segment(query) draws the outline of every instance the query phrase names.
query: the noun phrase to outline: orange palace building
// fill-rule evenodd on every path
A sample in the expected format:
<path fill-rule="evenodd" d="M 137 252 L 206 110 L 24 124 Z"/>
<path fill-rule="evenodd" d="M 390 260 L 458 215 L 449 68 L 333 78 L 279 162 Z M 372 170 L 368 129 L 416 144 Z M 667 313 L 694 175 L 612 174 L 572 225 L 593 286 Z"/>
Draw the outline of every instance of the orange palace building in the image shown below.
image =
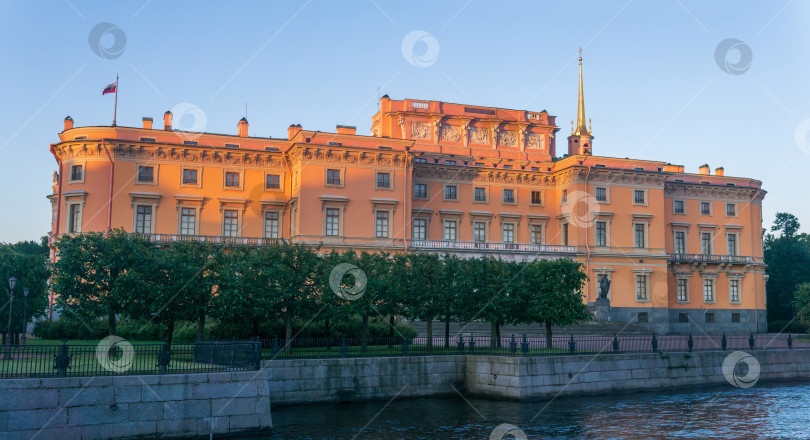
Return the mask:
<path fill-rule="evenodd" d="M 606 283 L 612 321 L 636 323 L 661 333 L 766 332 L 765 284 L 767 279 L 762 256 L 762 183 L 754 179 L 725 176 L 721 167 L 712 174 L 706 164 L 695 174 L 670 163 L 593 155 L 592 134 L 586 124 L 580 59 L 580 82 L 577 122 L 567 140 L 567 148 L 558 157 L 556 117 L 546 113 L 420 100 L 380 98 L 379 111 L 372 117 L 371 136 L 357 135 L 354 127 L 338 125 L 335 133 L 312 131 L 291 124 L 286 139 L 249 137 L 247 119 L 239 120 L 236 135 L 173 131 L 171 112 L 164 113 L 163 128 L 152 128 L 152 118 L 144 118 L 142 127 L 102 126 L 75 127 L 68 116 L 58 142 L 50 146 L 60 171 L 54 175 L 52 236 L 118 228 L 147 235 L 158 242 L 194 239 L 259 247 L 283 239 L 296 243 L 323 244 L 324 248 L 450 253 L 464 257 L 487 255 L 513 260 L 572 258 L 582 263 L 587 272 L 586 301 L 593 306 Z"/>

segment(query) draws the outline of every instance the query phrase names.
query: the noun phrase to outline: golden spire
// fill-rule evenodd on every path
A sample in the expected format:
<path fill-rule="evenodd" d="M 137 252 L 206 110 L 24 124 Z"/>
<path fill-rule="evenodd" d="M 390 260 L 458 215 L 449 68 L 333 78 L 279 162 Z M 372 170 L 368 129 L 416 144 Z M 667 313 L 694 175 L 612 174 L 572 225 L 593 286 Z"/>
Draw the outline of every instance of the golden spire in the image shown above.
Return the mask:
<path fill-rule="evenodd" d="M 579 53 L 579 89 L 578 104 L 577 127 L 574 135 L 583 136 L 591 136 L 586 124 L 584 97 L 582 70 L 582 56 L 581 58 L 582 49 L 580 46 Z"/>

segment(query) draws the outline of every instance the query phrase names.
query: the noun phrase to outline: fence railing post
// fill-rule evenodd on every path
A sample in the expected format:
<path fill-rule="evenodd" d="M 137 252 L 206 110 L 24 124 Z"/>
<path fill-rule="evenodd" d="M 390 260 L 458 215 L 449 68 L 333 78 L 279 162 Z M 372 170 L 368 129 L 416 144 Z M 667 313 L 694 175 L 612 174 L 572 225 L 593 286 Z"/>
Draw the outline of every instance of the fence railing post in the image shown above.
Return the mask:
<path fill-rule="evenodd" d="M 752 351 L 754 348 L 755 344 L 755 340 L 753 334 L 754 333 L 751 333 L 749 339 L 749 347 Z"/>
<path fill-rule="evenodd" d="M 576 342 L 575 342 L 573 334 L 570 335 L 569 345 L 569 349 L 570 353 L 575 353 L 576 349 Z"/>
<path fill-rule="evenodd" d="M 688 337 L 688 350 L 691 352 L 693 350 L 694 342 L 692 334 L 690 333 Z"/>
<path fill-rule="evenodd" d="M 170 363 L 171 356 L 170 351 L 170 347 L 166 338 L 164 338 L 161 352 L 158 356 L 158 361 L 156 366 L 159 367 L 159 374 L 166 374 Z"/>
<path fill-rule="evenodd" d="M 792 349 L 793 342 L 792 335 L 789 333 L 787 341 L 788 349 Z"/>
<path fill-rule="evenodd" d="M 469 344 L 470 350 L 470 354 L 472 354 L 474 353 L 475 345 L 475 341 L 473 336 L 470 336 L 470 340 Z"/>
<path fill-rule="evenodd" d="M 616 334 L 614 334 L 613 343 L 613 351 L 615 352 L 619 352 L 619 341 Z"/>
<path fill-rule="evenodd" d="M 722 343 L 722 350 L 725 351 L 727 350 L 727 338 L 725 333 L 723 333 L 722 338 L 721 345 Z"/>
<path fill-rule="evenodd" d="M 277 357 L 280 352 L 281 348 L 279 344 L 279 340 L 278 336 L 274 336 L 273 344 L 271 350 L 272 356 L 273 358 Z"/>
<path fill-rule="evenodd" d="M 652 342 L 651 340 L 652 346 L 652 350 L 653 352 L 657 352 L 658 350 L 658 341 L 656 337 L 656 336 L 655 332 L 652 336 Z"/>
<path fill-rule="evenodd" d="M 348 351 L 348 346 L 347 339 L 344 335 L 341 340 L 340 350 L 341 354 L 341 357 L 347 357 Z"/>
<path fill-rule="evenodd" d="M 510 342 L 510 355 L 515 357 L 517 345 L 514 334 L 512 334 Z"/>
<path fill-rule="evenodd" d="M 408 338 L 403 338 L 402 347 L 402 355 L 404 356 L 408 356 L 409 348 Z"/>
<path fill-rule="evenodd" d="M 463 336 L 460 336 L 457 343 L 459 355 L 464 353 L 464 345 Z"/>
<path fill-rule="evenodd" d="M 528 355 L 529 351 L 529 343 L 528 343 L 526 334 L 524 332 L 521 345 L 522 354 L 524 355 Z"/>

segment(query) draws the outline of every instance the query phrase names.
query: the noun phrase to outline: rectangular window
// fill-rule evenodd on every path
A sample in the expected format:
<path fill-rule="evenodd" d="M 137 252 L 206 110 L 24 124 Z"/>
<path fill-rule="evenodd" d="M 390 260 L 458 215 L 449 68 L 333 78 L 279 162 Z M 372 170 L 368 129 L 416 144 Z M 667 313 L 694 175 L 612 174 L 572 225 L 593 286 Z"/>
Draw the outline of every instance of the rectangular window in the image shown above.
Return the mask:
<path fill-rule="evenodd" d="M 332 185 L 340 185 L 341 183 L 340 174 L 340 170 L 332 169 L 327 169 L 327 174 L 326 183 Z"/>
<path fill-rule="evenodd" d="M 265 238 L 270 238 L 274 239 L 279 238 L 279 212 L 265 212 L 264 235 Z"/>
<path fill-rule="evenodd" d="M 456 221 L 450 220 L 445 220 L 444 223 L 443 240 L 454 241 L 456 240 L 457 225 Z"/>
<path fill-rule="evenodd" d="M 606 226 L 606 222 L 602 221 L 597 221 L 595 224 L 595 246 L 606 246 L 607 240 Z"/>
<path fill-rule="evenodd" d="M 274 174 L 267 174 L 266 176 L 266 180 L 265 185 L 266 189 L 280 189 L 280 175 Z"/>
<path fill-rule="evenodd" d="M 688 302 L 688 279 L 682 278 L 678 278 L 676 281 L 676 298 L 678 302 Z"/>
<path fill-rule="evenodd" d="M 729 216 L 736 216 L 736 204 L 731 203 L 727 203 L 729 204 L 726 204 L 726 215 Z"/>
<path fill-rule="evenodd" d="M 225 186 L 228 187 L 237 187 L 237 189 L 240 185 L 240 176 L 238 172 L 226 172 L 225 177 Z"/>
<path fill-rule="evenodd" d="M 639 248 L 646 248 L 645 241 L 646 243 L 645 230 L 645 225 L 637 222 L 634 226 L 634 247 Z"/>
<path fill-rule="evenodd" d="M 512 223 L 504 223 L 502 226 L 502 243 L 515 243 L 514 231 L 515 233 L 515 225 Z"/>
<path fill-rule="evenodd" d="M 568 223 L 564 223 L 562 224 L 561 225 L 561 244 L 565 246 L 569 245 L 569 232 Z"/>
<path fill-rule="evenodd" d="M 335 208 L 326 208 L 326 231 L 325 235 L 330 236 L 339 236 L 339 210 Z"/>
<path fill-rule="evenodd" d="M 634 190 L 634 203 L 637 204 L 644 204 L 645 202 L 645 194 L 644 190 Z"/>
<path fill-rule="evenodd" d="M 445 165 L 456 165 L 456 161 L 454 160 L 445 160 Z"/>
<path fill-rule="evenodd" d="M 475 161 L 474 166 L 479 167 L 483 167 L 484 165 L 484 163 L 480 162 L 476 162 Z"/>
<path fill-rule="evenodd" d="M 486 189 L 484 188 L 483 188 L 478 187 L 474 188 L 474 201 L 481 202 L 485 202 L 486 200 Z"/>
<path fill-rule="evenodd" d="M 71 176 L 70 180 L 75 181 L 79 181 L 83 180 L 83 166 L 81 165 L 74 165 L 72 166 L 71 167 Z"/>
<path fill-rule="evenodd" d="M 701 232 L 701 253 L 705 255 L 710 255 L 712 251 L 711 246 L 711 241 L 712 234 L 709 232 Z"/>
<path fill-rule="evenodd" d="M 688 323 L 689 321 L 688 314 L 682 312 L 678 314 L 678 322 L 681 323 Z"/>
<path fill-rule="evenodd" d="M 637 318 L 637 322 L 642 323 L 646 323 L 649 321 L 649 317 L 648 312 L 638 312 Z"/>
<path fill-rule="evenodd" d="M 196 185 L 198 182 L 198 170 L 194 169 L 183 169 L 183 184 L 187 184 Z"/>
<path fill-rule="evenodd" d="M 474 241 L 479 242 L 486 242 L 486 224 L 483 222 L 474 222 L 473 229 L 474 227 Z"/>
<path fill-rule="evenodd" d="M 705 313 L 705 319 L 706 323 L 714 323 L 715 321 L 715 314 L 712 312 L 707 312 L 709 313 Z"/>
<path fill-rule="evenodd" d="M 377 173 L 377 187 L 380 188 L 390 188 L 390 174 L 388 173 Z"/>
<path fill-rule="evenodd" d="M 503 202 L 506 203 L 515 203 L 514 190 L 512 189 L 504 189 L 503 192 Z"/>
<path fill-rule="evenodd" d="M 514 167 L 511 165 L 503 165 L 503 169 L 511 169 Z"/>
<path fill-rule="evenodd" d="M 542 244 L 542 226 L 540 225 L 534 224 L 530 226 L 530 242 L 533 244 Z"/>
<path fill-rule="evenodd" d="M 154 168 L 150 166 L 139 166 L 138 171 L 138 182 L 154 182 Z"/>
<path fill-rule="evenodd" d="M 457 187 L 454 185 L 446 185 L 445 188 L 445 199 L 448 200 L 456 200 L 457 198 Z"/>
<path fill-rule="evenodd" d="M 683 231 L 675 231 L 674 236 L 674 249 L 675 253 L 680 254 L 686 254 L 686 238 L 685 240 L 686 233 Z"/>
<path fill-rule="evenodd" d="M 143 234 L 147 234 L 151 233 L 152 217 L 152 206 L 147 206 L 137 205 L 136 208 L 136 217 L 135 232 Z"/>
<path fill-rule="evenodd" d="M 708 278 L 703 280 L 704 302 L 709 303 L 715 302 L 715 285 L 713 279 Z"/>
<path fill-rule="evenodd" d="M 596 201 L 603 202 L 607 201 L 606 190 L 606 188 L 602 187 L 596 187 L 595 190 L 595 195 Z"/>
<path fill-rule="evenodd" d="M 378 211 L 376 214 L 375 229 L 377 238 L 388 238 L 389 222 L 389 211 Z"/>
<path fill-rule="evenodd" d="M 741 321 L 741 314 L 739 313 L 732 313 L 731 316 L 731 322 L 734 323 L 740 323 Z"/>
<path fill-rule="evenodd" d="M 198 145 L 198 142 L 196 141 L 183 141 L 184 145 Z"/>
<path fill-rule="evenodd" d="M 531 204 L 537 205 L 541 205 L 542 203 L 542 193 L 539 191 L 531 191 Z"/>
<path fill-rule="evenodd" d="M 223 215 L 224 220 L 223 223 L 223 235 L 226 237 L 238 237 L 238 214 L 237 210 L 224 210 Z"/>
<path fill-rule="evenodd" d="M 234 144 L 226 143 L 223 145 L 227 148 L 239 148 L 239 146 L 238 144 Z"/>
<path fill-rule="evenodd" d="M 81 205 L 77 204 L 71 204 L 69 209 L 68 226 L 68 233 L 77 233 L 81 232 L 81 226 L 80 222 L 81 216 Z"/>
<path fill-rule="evenodd" d="M 427 159 L 422 157 L 418 157 L 415 159 L 415 163 L 427 163 Z"/>
<path fill-rule="evenodd" d="M 181 211 L 180 234 L 183 235 L 195 235 L 196 231 L 196 210 L 193 208 L 182 208 Z"/>
<path fill-rule="evenodd" d="M 421 183 L 415 183 L 414 186 L 414 193 L 413 197 L 417 199 L 427 199 L 427 184 Z"/>
<path fill-rule="evenodd" d="M 643 274 L 635 274 L 635 284 L 636 296 L 637 300 L 644 301 L 648 300 L 647 281 L 647 275 Z"/>
<path fill-rule="evenodd" d="M 427 220 L 423 219 L 413 219 L 413 240 L 427 240 Z"/>
<path fill-rule="evenodd" d="M 727 234 L 727 254 L 730 255 L 738 255 L 737 239 L 737 235 L 735 234 Z"/>
<path fill-rule="evenodd" d="M 710 202 L 700 202 L 701 215 L 710 215 L 710 208 L 711 210 Z"/>
<path fill-rule="evenodd" d="M 684 201 L 680 200 L 675 200 L 673 203 L 673 212 L 676 214 L 684 214 L 685 212 L 684 205 Z"/>
<path fill-rule="evenodd" d="M 730 279 L 729 282 L 729 296 L 730 302 L 740 302 L 740 281 L 737 279 Z"/>

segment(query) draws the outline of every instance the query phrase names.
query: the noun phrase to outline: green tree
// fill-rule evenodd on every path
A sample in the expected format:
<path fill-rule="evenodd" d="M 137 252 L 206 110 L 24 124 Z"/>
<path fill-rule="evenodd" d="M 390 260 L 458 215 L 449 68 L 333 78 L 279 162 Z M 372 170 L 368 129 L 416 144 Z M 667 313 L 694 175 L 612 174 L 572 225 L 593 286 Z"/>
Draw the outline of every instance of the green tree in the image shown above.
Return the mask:
<path fill-rule="evenodd" d="M 766 234 L 763 246 L 765 263 L 768 265 L 767 270 L 769 277 L 767 284 L 767 311 L 769 320 L 790 320 L 794 318 L 794 294 L 797 285 L 810 281 L 810 238 L 805 234 L 797 234 L 800 225 L 798 219 L 791 214 L 779 212 L 771 229 L 774 234 Z"/>
<path fill-rule="evenodd" d="M 796 312 L 797 310 L 796 316 L 802 323 L 809 327 L 810 327 L 810 283 L 802 283 L 796 287 L 794 295 L 794 305 Z"/>
<path fill-rule="evenodd" d="M 18 280 L 14 293 L 14 298 L 12 314 L 12 332 L 16 340 L 9 343 L 17 343 L 16 339 L 19 333 L 24 330 L 24 324 L 35 318 L 44 316 L 48 307 L 48 289 L 47 282 L 50 275 L 50 270 L 48 262 L 49 249 L 47 245 L 47 237 L 43 237 L 39 243 L 34 241 L 24 241 L 12 244 L 0 243 L 0 304 L 4 304 L 0 311 L 0 328 L 3 334 L 3 343 L 7 343 L 7 323 L 9 300 L 8 279 L 14 277 Z M 25 300 L 23 290 L 26 286 L 30 290 L 27 299 L 27 314 L 23 317 Z"/>
<path fill-rule="evenodd" d="M 127 311 L 128 300 L 131 296 L 130 288 L 138 281 L 127 275 L 128 271 L 134 271 L 141 274 L 148 273 L 153 267 L 149 266 L 154 260 L 145 256 L 153 251 L 155 244 L 136 234 L 131 235 L 119 228 L 109 232 L 106 237 L 100 233 L 88 233 L 61 236 L 56 243 L 59 258 L 53 266 L 52 288 L 62 311 L 83 320 L 107 317 L 109 335 L 116 335 L 116 316 Z"/>
<path fill-rule="evenodd" d="M 444 306 L 441 300 L 443 284 L 441 279 L 442 273 L 442 263 L 438 255 L 425 253 L 416 253 L 402 256 L 397 260 L 401 267 L 397 268 L 395 280 L 401 287 L 402 301 L 404 305 L 406 316 L 411 320 L 421 320 L 426 322 L 427 342 L 427 349 L 432 352 L 433 344 L 433 330 L 432 325 L 435 318 L 443 313 Z"/>
<path fill-rule="evenodd" d="M 283 314 L 285 321 L 285 336 L 289 341 L 293 336 L 293 320 L 300 317 L 314 318 L 318 311 L 317 307 L 322 293 L 322 285 L 319 281 L 321 262 L 316 249 L 304 245 L 284 243 L 279 245 L 279 253 L 274 273 L 276 286 L 278 287 L 278 302 L 275 303 L 278 310 Z"/>
<path fill-rule="evenodd" d="M 569 259 L 558 259 L 553 261 L 542 260 L 526 263 L 519 277 L 515 283 L 514 295 L 516 300 L 513 309 L 516 313 L 515 321 L 519 323 L 545 323 L 547 348 L 552 348 L 552 326 L 566 326 L 590 319 L 582 294 L 587 275 L 582 271 L 582 264 Z"/>
<path fill-rule="evenodd" d="M 511 294 L 513 280 L 519 267 L 516 263 L 508 263 L 502 260 L 489 257 L 482 257 L 464 260 L 463 272 L 467 287 L 463 289 L 467 293 L 464 298 L 458 314 L 462 321 L 468 322 L 479 319 L 491 324 L 490 344 L 492 348 L 500 345 L 500 326 L 510 323 L 514 320 L 514 299 Z"/>

